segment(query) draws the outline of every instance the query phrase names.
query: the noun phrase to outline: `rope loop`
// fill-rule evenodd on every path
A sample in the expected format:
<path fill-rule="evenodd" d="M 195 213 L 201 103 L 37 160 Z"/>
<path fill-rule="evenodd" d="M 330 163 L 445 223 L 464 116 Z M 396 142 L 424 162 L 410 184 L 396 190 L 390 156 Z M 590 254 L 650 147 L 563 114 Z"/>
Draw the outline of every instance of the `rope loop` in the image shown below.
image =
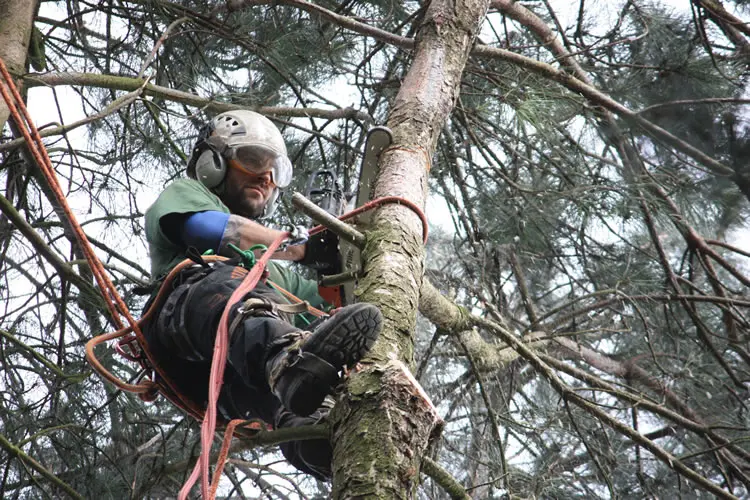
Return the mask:
<path fill-rule="evenodd" d="M 153 305 L 143 316 L 140 321 L 136 321 L 118 292 L 75 217 L 60 185 L 45 146 L 27 110 L 4 61 L 0 57 L 0 92 L 32 155 L 38 165 L 71 227 L 92 271 L 117 331 L 92 338 L 86 345 L 86 356 L 91 365 L 101 376 L 121 389 L 138 394 L 145 401 L 151 401 L 160 392 L 177 406 L 183 408 L 197 419 L 202 419 L 201 438 L 202 449 L 200 457 L 191 475 L 179 493 L 180 500 L 186 498 L 192 486 L 200 475 L 203 498 L 214 499 L 233 433 L 245 421 L 232 421 L 227 427 L 213 481 L 209 484 L 209 459 L 217 418 L 217 401 L 222 384 L 228 349 L 229 315 L 231 308 L 257 285 L 271 256 L 289 236 L 289 232 L 282 232 L 267 248 L 257 245 L 246 251 L 236 248 L 249 272 L 230 297 L 222 315 L 216 337 L 210 375 L 208 404 L 204 413 L 180 393 L 154 360 L 141 329 L 166 293 L 162 286 Z M 160 383 L 145 377 L 137 384 L 127 384 L 111 373 L 94 356 L 94 348 L 105 341 L 120 339 L 115 349 L 127 359 L 140 363 L 144 371 L 154 370 L 158 376 Z M 424 212 L 412 201 L 396 196 L 388 196 L 373 200 L 339 218 L 343 221 L 387 203 L 394 203 L 408 207 L 421 219 L 423 227 L 423 242 L 427 242 L 428 226 Z M 178 272 L 193 261 L 185 261 L 172 270 L 165 283 Z M 267 251 L 257 260 L 253 251 L 261 247 Z M 309 232 L 315 234 L 325 230 L 325 226 L 317 226 Z M 316 317 L 324 315 L 323 311 L 311 310 Z M 132 353 L 124 352 L 125 345 Z M 128 326 L 121 320 L 124 315 Z M 217 256 L 208 259 L 224 259 Z"/>
<path fill-rule="evenodd" d="M 382 205 L 391 204 L 396 204 L 404 206 L 412 210 L 420 219 L 422 223 L 423 233 L 423 243 L 426 244 L 428 239 L 428 223 L 425 215 L 421 208 L 411 201 L 405 198 L 397 196 L 384 196 L 370 201 L 361 206 L 339 217 L 339 220 L 344 221 L 348 220 L 370 210 Z M 319 225 L 310 230 L 308 234 L 312 235 L 317 234 L 328 229 L 324 225 Z"/>

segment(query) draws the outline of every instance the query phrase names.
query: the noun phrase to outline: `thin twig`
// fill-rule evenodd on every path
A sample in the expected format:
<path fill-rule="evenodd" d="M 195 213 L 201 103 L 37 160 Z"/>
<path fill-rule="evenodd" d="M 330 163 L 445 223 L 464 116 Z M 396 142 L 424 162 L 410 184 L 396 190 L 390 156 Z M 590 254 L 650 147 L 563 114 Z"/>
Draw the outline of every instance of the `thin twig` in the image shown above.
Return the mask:
<path fill-rule="evenodd" d="M 9 454 L 17 458 L 30 467 L 39 473 L 53 484 L 73 498 L 83 500 L 84 498 L 69 485 L 47 469 L 33 458 L 7 440 L 4 435 L 0 434 L 0 447 L 4 448 Z"/>

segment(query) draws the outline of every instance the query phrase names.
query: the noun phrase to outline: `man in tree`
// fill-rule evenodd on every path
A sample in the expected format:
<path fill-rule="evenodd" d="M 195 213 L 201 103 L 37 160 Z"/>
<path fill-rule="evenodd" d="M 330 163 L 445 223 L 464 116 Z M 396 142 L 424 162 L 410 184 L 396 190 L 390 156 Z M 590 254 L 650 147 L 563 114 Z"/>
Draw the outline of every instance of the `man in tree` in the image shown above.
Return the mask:
<path fill-rule="evenodd" d="M 199 255 L 210 250 L 224 256 L 237 257 L 236 249 L 269 244 L 282 234 L 255 221 L 273 213 L 281 189 L 291 182 L 292 168 L 281 133 L 267 118 L 250 111 L 232 111 L 219 114 L 202 130 L 188 162 L 187 177 L 171 183 L 146 213 L 146 232 L 154 277 L 162 277 L 189 255 L 201 262 Z M 355 364 L 371 348 L 381 328 L 381 314 L 373 305 L 362 303 L 341 308 L 328 319 L 310 324 L 305 332 L 297 328 L 283 305 L 283 296 L 263 281 L 231 311 L 226 378 L 217 404 L 224 418 L 258 418 L 279 428 L 317 423 L 327 412 L 324 401 L 338 383 L 342 367 Z M 247 273 L 236 260 L 188 267 L 173 281 L 170 292 L 154 322 L 145 330 L 159 364 L 182 392 L 197 404 L 205 405 L 213 346 L 219 320 L 227 301 Z M 311 440 L 286 443 L 280 446 L 287 460 L 299 469 L 322 479 L 330 477 L 331 448 L 327 440 Z M 284 266 L 270 262 L 268 279 L 314 306 L 324 305 L 314 281 L 304 279 Z M 330 249 L 330 241 L 299 237 L 289 242 L 272 257 L 299 262 L 317 268 L 326 260 L 321 251 Z"/>

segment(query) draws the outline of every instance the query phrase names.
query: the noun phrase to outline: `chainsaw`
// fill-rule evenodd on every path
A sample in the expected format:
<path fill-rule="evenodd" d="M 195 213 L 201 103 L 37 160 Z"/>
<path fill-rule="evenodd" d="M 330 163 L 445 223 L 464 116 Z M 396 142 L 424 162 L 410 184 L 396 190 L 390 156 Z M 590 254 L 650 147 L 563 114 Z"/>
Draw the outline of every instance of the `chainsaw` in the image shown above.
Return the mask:
<path fill-rule="evenodd" d="M 365 148 L 355 192 L 345 193 L 335 173 L 331 170 L 322 170 L 314 172 L 308 180 L 305 196 L 321 208 L 334 216 L 339 217 L 345 213 L 363 205 L 369 201 L 377 172 L 379 158 L 383 151 L 391 145 L 393 141 L 391 130 L 384 126 L 375 126 L 368 131 L 365 143 Z M 340 240 L 336 265 L 329 267 L 336 270 L 336 274 L 318 275 L 321 297 L 338 307 L 354 303 L 354 290 L 361 272 L 362 266 L 360 249 L 348 242 Z M 371 217 L 368 211 L 357 217 L 355 226 L 361 233 L 367 230 Z"/>

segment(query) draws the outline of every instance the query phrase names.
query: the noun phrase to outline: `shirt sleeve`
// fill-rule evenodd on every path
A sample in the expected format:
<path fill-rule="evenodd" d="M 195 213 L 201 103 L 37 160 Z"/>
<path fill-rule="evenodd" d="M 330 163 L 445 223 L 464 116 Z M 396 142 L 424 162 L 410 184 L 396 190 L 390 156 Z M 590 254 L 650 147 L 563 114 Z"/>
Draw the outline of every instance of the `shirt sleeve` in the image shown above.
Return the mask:
<path fill-rule="evenodd" d="M 185 218 L 181 228 L 181 240 L 185 245 L 196 247 L 201 253 L 209 249 L 217 253 L 229 218 L 229 214 L 213 210 L 183 216 Z M 162 219 L 162 226 L 164 222 Z"/>
<path fill-rule="evenodd" d="M 223 204 L 219 198 L 199 182 L 192 179 L 179 179 L 168 186 L 161 194 L 152 206 L 146 212 L 145 221 L 146 237 L 149 244 L 149 249 L 151 260 L 152 276 L 156 278 L 166 273 L 173 265 L 184 257 L 185 248 L 179 241 L 175 241 L 174 234 L 179 234 L 179 228 L 169 226 L 177 223 L 184 222 L 184 219 L 176 216 L 208 211 L 217 211 L 229 214 L 229 209 Z"/>
<path fill-rule="evenodd" d="M 308 302 L 315 308 L 327 308 L 328 304 L 325 301 L 318 293 L 318 285 L 316 281 L 304 278 L 287 267 L 271 260 L 267 266 L 269 273 L 269 279 L 281 287 L 290 292 L 299 298 Z"/>

